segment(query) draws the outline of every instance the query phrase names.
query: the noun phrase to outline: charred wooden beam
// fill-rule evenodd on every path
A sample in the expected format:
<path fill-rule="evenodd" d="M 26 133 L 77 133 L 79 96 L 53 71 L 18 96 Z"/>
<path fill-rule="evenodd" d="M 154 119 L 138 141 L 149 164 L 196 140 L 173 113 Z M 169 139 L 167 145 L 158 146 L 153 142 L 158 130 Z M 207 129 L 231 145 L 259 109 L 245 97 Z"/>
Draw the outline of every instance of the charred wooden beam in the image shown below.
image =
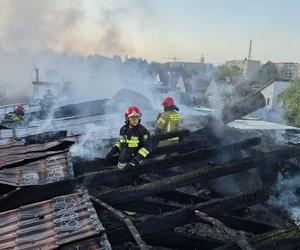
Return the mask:
<path fill-rule="evenodd" d="M 39 143 L 43 143 L 55 140 L 62 139 L 66 137 L 67 137 L 67 132 L 66 130 L 62 130 L 60 131 L 49 131 L 37 134 L 31 135 L 28 136 L 24 138 L 28 144 Z"/>
<path fill-rule="evenodd" d="M 193 151 L 198 149 L 202 149 L 207 147 L 207 145 L 206 144 L 204 148 L 204 144 L 203 140 L 195 139 L 191 139 L 193 140 L 185 140 L 181 141 L 181 142 L 163 146 L 153 148 L 152 153 L 151 151 L 151 156 L 153 156 L 161 154 L 177 152 L 182 154 L 185 153 Z M 257 143 L 256 145 L 260 143 L 260 138 L 257 138 Z"/>
<path fill-rule="evenodd" d="M 224 241 L 210 239 L 203 237 L 177 232 L 167 232 L 145 237 L 145 241 L 149 244 L 153 246 L 157 246 L 169 248 L 173 249 L 188 250 L 194 250 L 196 249 L 207 250 L 211 249 L 216 248 L 225 244 L 227 243 Z"/>
<path fill-rule="evenodd" d="M 133 187 L 126 187 L 103 193 L 100 193 L 97 198 L 114 205 L 138 200 L 146 197 L 151 196 L 191 184 L 194 182 L 204 182 L 213 179 L 231 174 L 253 168 L 260 167 L 269 167 L 274 165 L 278 165 L 278 160 L 288 159 L 299 155 L 299 149 L 292 150 L 289 148 L 268 153 L 255 159 L 250 158 L 250 157 L 226 164 L 195 170 L 185 174 L 178 175 L 149 183 Z"/>
<path fill-rule="evenodd" d="M 201 211 L 197 210 L 195 210 L 195 215 L 200 218 L 201 221 L 207 222 L 212 225 L 220 232 L 225 233 L 228 237 L 230 241 L 234 243 L 242 249 L 245 250 L 253 250 L 254 248 L 252 247 L 244 236 L 240 235 L 234 230 L 228 227 L 222 223 L 222 222 L 215 218 L 209 216 L 205 213 Z"/>
<path fill-rule="evenodd" d="M 106 209 L 115 215 L 120 219 L 123 220 L 126 225 L 131 233 L 136 242 L 141 250 L 149 250 L 149 248 L 143 240 L 140 235 L 136 228 L 130 219 L 121 212 L 118 210 L 112 207 L 106 203 L 94 197 L 91 197 L 92 201 L 102 207 Z"/>
<path fill-rule="evenodd" d="M 265 200 L 270 196 L 271 190 L 268 188 L 263 188 L 255 191 L 244 193 L 230 197 L 225 198 L 189 206 L 185 208 L 180 209 L 174 212 L 166 213 L 162 215 L 150 217 L 141 221 L 136 221 L 135 225 L 142 237 L 153 234 L 169 231 L 176 227 L 183 225 L 188 224 L 195 221 L 194 210 L 200 210 L 212 216 L 227 212 L 232 211 L 233 208 L 238 209 L 245 208 L 252 205 Z M 119 228 L 108 228 L 108 235 L 109 239 L 112 244 L 118 244 L 126 241 L 130 239 L 130 235 L 125 227 Z"/>
<path fill-rule="evenodd" d="M 168 145 L 157 147 L 153 148 L 152 153 L 151 151 L 151 156 L 154 156 L 159 154 L 172 153 L 174 152 L 185 153 L 201 148 L 201 141 L 197 140 L 191 140 L 187 141 L 183 141 L 179 143 L 176 143 Z"/>
<path fill-rule="evenodd" d="M 149 197 L 146 201 L 146 199 L 135 202 L 128 203 L 115 206 L 117 208 L 121 211 L 127 210 L 145 214 L 157 215 L 168 212 L 173 211 L 174 211 L 183 207 L 182 205 L 176 204 L 172 204 L 160 201 L 158 201 L 154 199 L 149 199 Z"/>
<path fill-rule="evenodd" d="M 225 215 L 223 214 L 216 217 L 220 220 L 226 225 L 237 230 L 241 230 L 249 232 L 256 234 L 260 234 L 264 233 L 269 232 L 276 229 L 274 226 L 249 219 L 247 219 L 243 217 L 229 215 Z"/>
<path fill-rule="evenodd" d="M 76 179 L 65 181 L 39 186 L 26 187 L 22 188 L 6 198 L 1 202 L 0 211 L 4 211 L 6 210 L 13 209 L 20 206 L 48 199 L 54 196 L 62 195 L 67 194 L 73 190 L 77 185 L 82 185 L 88 187 L 93 186 L 97 184 L 99 178 L 104 177 L 103 173 L 97 173 L 94 175 L 94 179 L 85 179 L 81 177 Z M 294 157 L 299 153 L 292 149 L 283 150 L 269 153 L 265 156 L 261 156 L 255 160 L 253 159 L 245 159 L 238 162 L 242 163 L 244 161 L 245 166 L 241 166 L 247 168 L 255 167 L 255 164 L 262 163 L 267 167 L 277 162 L 278 159 L 286 159 Z M 151 190 L 140 190 L 141 194 L 138 192 L 133 194 L 133 197 L 127 195 L 126 192 L 133 190 L 130 188 L 120 189 L 125 192 L 126 200 L 125 202 L 130 202 L 128 201 L 133 200 L 140 199 L 137 197 L 145 197 L 149 195 L 153 195 L 159 193 L 164 192 L 171 189 L 175 189 L 176 186 L 172 185 L 172 183 L 165 183 L 161 182 L 159 186 L 153 186 L 153 184 L 148 187 L 153 189 Z M 176 178 L 178 180 L 178 184 L 183 185 L 183 181 L 189 184 L 191 182 L 186 179 Z M 118 176 L 126 176 L 127 172 L 117 172 L 121 175 Z M 238 163 L 234 163 L 232 167 L 236 166 L 238 169 Z M 204 178 L 210 178 L 209 175 L 204 176 L 199 179 Z M 108 171 L 105 173 L 109 178 L 110 171 Z M 117 198 L 116 203 L 120 203 Z M 222 170 L 218 173 L 221 175 Z M 96 183 L 90 182 L 94 180 Z M 169 187 L 164 187 L 165 184 Z M 229 167 L 232 165 L 228 163 Z M 208 171 L 211 168 L 207 168 Z M 140 187 L 136 190 L 138 191 Z M 197 175 L 193 176 L 196 177 Z"/>
<path fill-rule="evenodd" d="M 102 158 L 97 158 L 93 160 L 89 161 L 84 160 L 78 157 L 72 157 L 72 161 L 73 165 L 74 173 L 75 176 L 79 176 L 85 174 L 85 173 L 94 172 L 98 171 L 103 170 L 108 167 L 109 167 L 110 164 L 104 159 Z"/>
<path fill-rule="evenodd" d="M 157 197 L 182 204 L 190 205 L 198 203 L 207 201 L 211 198 L 210 195 L 204 195 L 202 196 L 194 195 L 186 193 L 176 190 L 172 190 L 167 192 L 158 194 L 156 197 Z"/>
<path fill-rule="evenodd" d="M 138 167 L 129 169 L 125 171 L 120 171 L 115 168 L 109 170 L 98 172 L 94 172 L 79 176 L 84 182 L 95 185 L 101 184 L 105 184 L 109 185 L 112 183 L 116 184 L 119 182 L 124 183 L 124 180 L 131 180 L 135 177 L 147 173 L 155 173 L 169 168 L 202 160 L 207 159 L 217 154 L 224 152 L 230 153 L 235 152 L 242 149 L 256 145 L 260 143 L 260 138 L 252 138 L 240 142 L 206 148 L 193 151 L 189 153 L 174 156 L 159 160 L 151 160 L 142 164 Z M 89 166 L 88 171 L 92 170 L 101 169 L 101 166 Z M 79 167 L 81 168 L 85 168 L 85 164 Z"/>
<path fill-rule="evenodd" d="M 249 242 L 257 249 L 296 249 L 300 246 L 300 229 L 298 226 L 294 226 L 289 228 L 276 230 L 260 235 L 250 238 L 249 237 Z M 215 249 L 222 250 L 227 250 L 238 249 L 232 244 L 228 244 L 221 247 Z"/>
<path fill-rule="evenodd" d="M 0 212 L 17 208 L 21 206 L 49 199 L 56 196 L 64 195 L 72 193 L 76 187 L 76 183 L 72 180 L 67 180 L 63 181 L 39 186 L 33 186 L 18 188 L 13 191 L 8 195 L 1 196 L 0 201 Z"/>
<path fill-rule="evenodd" d="M 297 226 L 291 228 L 275 230 L 271 232 L 260 235 L 250 239 L 249 240 L 253 246 L 257 249 L 288 249 L 289 247 L 293 247 L 289 249 L 298 249 L 300 246 L 300 228 Z"/>
<path fill-rule="evenodd" d="M 0 196 L 0 201 L 2 205 L 2 202 L 14 195 L 14 194 L 20 190 L 20 188 L 14 188 L 14 189 Z"/>
<path fill-rule="evenodd" d="M 170 132 L 158 134 L 155 134 L 151 136 L 151 140 L 154 145 L 157 145 L 159 141 L 160 141 L 175 137 L 179 137 L 181 138 L 189 136 L 191 132 L 189 131 L 191 130 L 184 129 L 182 130 L 181 130 Z"/>

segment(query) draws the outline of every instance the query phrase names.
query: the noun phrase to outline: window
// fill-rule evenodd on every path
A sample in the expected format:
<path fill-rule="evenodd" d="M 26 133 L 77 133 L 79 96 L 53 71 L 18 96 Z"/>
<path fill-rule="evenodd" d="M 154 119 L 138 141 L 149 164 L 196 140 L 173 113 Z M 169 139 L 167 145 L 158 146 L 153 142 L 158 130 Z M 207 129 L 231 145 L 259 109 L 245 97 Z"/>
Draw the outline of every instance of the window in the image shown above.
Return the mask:
<path fill-rule="evenodd" d="M 267 105 L 271 104 L 270 103 L 270 98 L 267 98 Z"/>

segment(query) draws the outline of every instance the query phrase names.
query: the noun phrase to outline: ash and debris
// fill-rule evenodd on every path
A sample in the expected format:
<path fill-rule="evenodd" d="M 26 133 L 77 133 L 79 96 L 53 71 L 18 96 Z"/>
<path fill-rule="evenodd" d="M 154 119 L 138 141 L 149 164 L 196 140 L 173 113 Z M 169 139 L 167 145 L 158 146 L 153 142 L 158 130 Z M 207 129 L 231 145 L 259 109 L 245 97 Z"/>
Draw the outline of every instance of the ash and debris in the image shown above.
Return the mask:
<path fill-rule="evenodd" d="M 182 226 L 175 228 L 175 232 L 180 232 L 207 238 L 210 239 L 218 240 L 229 241 L 229 236 L 224 233 L 220 231 L 211 225 L 203 223 L 193 223 Z M 254 236 L 254 234 L 247 232 L 239 230 L 240 231 L 237 231 L 238 234 L 245 237 L 249 237 Z"/>

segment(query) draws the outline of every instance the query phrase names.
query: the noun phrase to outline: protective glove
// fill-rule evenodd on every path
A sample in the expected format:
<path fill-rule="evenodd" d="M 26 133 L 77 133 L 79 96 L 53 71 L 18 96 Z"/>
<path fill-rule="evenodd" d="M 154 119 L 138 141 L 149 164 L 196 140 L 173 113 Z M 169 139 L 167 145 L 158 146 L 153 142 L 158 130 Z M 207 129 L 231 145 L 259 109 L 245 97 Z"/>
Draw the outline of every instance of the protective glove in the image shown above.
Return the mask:
<path fill-rule="evenodd" d="M 125 167 L 126 169 L 134 167 L 136 167 L 140 164 L 139 163 L 136 159 L 132 159 L 129 163 L 127 163 Z"/>
<path fill-rule="evenodd" d="M 120 161 L 117 165 L 118 170 L 122 170 L 121 171 L 126 169 L 127 168 L 127 164 L 129 163 L 120 163 Z"/>
<path fill-rule="evenodd" d="M 137 166 L 137 164 L 132 161 L 129 163 L 118 163 L 117 166 L 118 170 L 122 170 L 121 171 L 123 170 L 130 169 Z"/>

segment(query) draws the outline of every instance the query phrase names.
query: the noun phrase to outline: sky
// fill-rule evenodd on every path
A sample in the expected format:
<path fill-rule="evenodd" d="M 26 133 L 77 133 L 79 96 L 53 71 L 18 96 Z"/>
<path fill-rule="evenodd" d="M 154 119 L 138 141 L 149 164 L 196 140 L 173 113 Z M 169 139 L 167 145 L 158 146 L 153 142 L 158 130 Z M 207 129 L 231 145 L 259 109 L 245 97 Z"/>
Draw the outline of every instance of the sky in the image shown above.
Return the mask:
<path fill-rule="evenodd" d="M 264 63 L 269 60 L 275 62 L 288 61 L 299 62 L 300 46 L 300 36 L 298 32 L 300 1 L 292 0 L 253 0 L 249 1 L 241 0 L 108 0 L 0 0 L 0 47 L 11 50 L 23 49 L 27 50 L 47 48 L 57 51 L 85 55 L 99 53 L 108 56 L 116 55 L 145 58 L 150 61 L 168 62 L 174 57 L 182 61 L 199 61 L 202 53 L 207 63 L 222 64 L 227 60 L 238 59 L 244 59 L 248 54 L 249 41 L 252 40 L 252 58 L 260 60 Z"/>

